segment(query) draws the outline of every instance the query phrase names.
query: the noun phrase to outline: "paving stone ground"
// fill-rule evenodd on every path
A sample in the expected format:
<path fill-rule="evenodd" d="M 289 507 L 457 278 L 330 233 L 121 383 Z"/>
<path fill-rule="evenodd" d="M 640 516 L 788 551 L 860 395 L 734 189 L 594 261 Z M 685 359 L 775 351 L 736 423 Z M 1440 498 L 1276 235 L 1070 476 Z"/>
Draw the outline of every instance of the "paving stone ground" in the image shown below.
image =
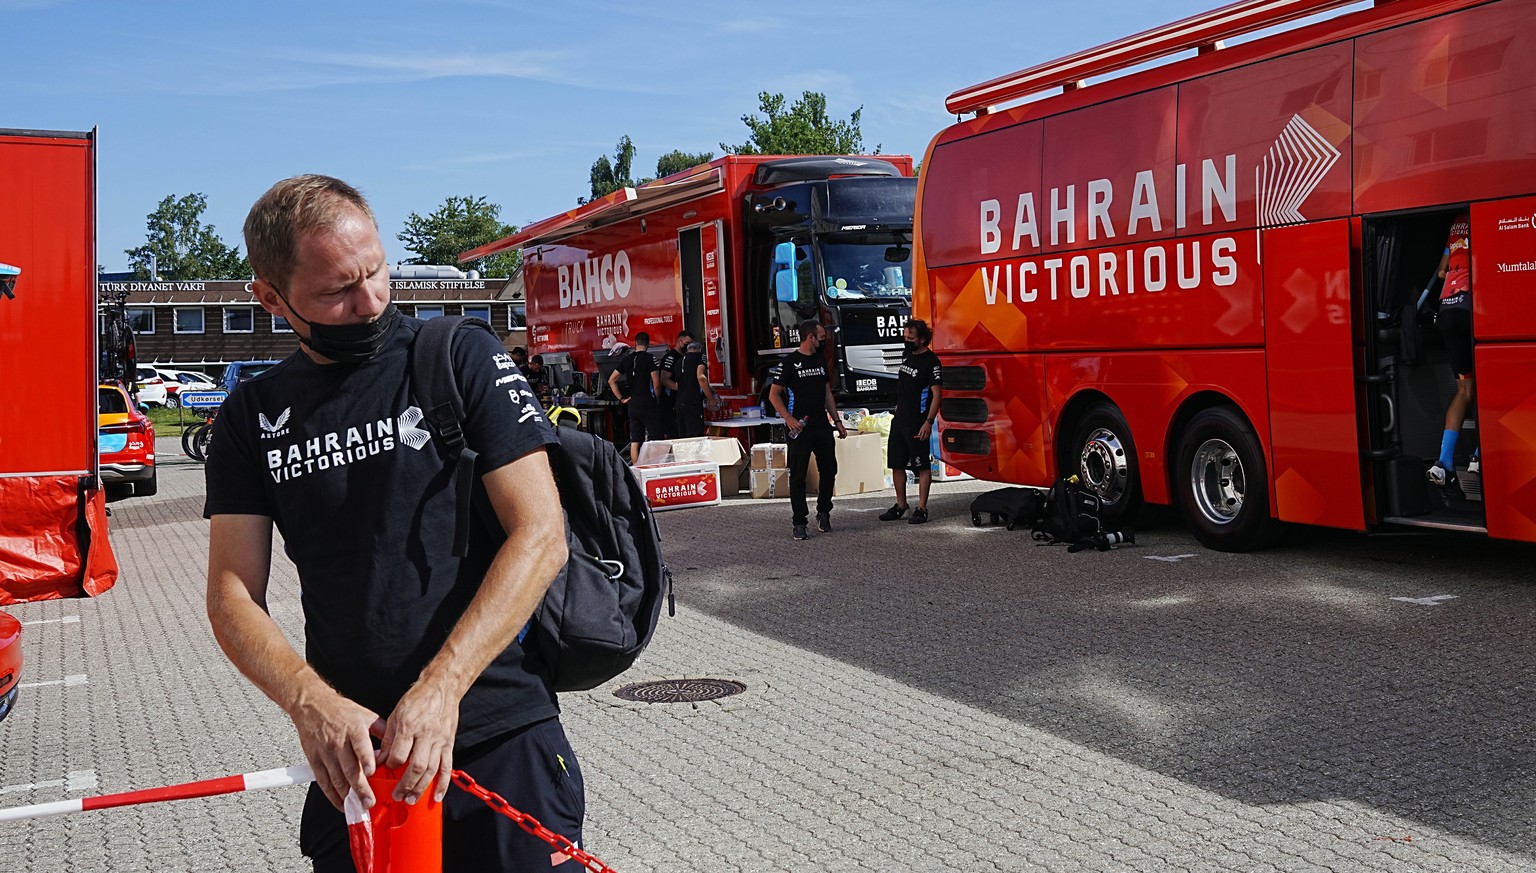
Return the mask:
<path fill-rule="evenodd" d="M 965 506 L 982 484 L 938 485 L 928 526 L 879 523 L 890 493 L 839 500 L 833 533 L 791 542 L 785 501 L 739 501 L 659 516 L 669 560 L 677 573 L 678 609 L 632 672 L 599 690 L 562 697 L 564 720 L 588 777 L 587 847 L 621 871 L 1163 871 L 1515 871 L 1536 868 L 1531 810 L 1536 793 L 1536 748 L 1529 739 L 1536 654 L 1532 547 L 1456 537 L 1372 537 L 1305 530 L 1259 556 L 1205 552 L 1172 520 L 1155 521 L 1133 548 L 1069 555 L 1015 532 L 971 528 Z M 160 494 L 114 504 L 112 540 L 124 572 L 116 588 L 97 599 L 23 604 L 27 683 L 17 710 L 0 727 L 0 807 L 276 767 L 303 760 L 286 718 L 232 669 L 215 645 L 202 608 L 207 525 L 201 520 L 202 470 L 163 440 Z M 0 825 L 0 868 L 10 871 L 307 870 L 295 844 L 302 790 L 285 789 Z M 748 686 L 745 694 L 699 705 L 627 703 L 611 693 L 622 682 L 684 677 L 730 678 Z M 303 632 L 294 573 L 276 553 L 271 612 L 297 645 Z M 1455 595 L 1432 605 L 1395 599 Z"/>

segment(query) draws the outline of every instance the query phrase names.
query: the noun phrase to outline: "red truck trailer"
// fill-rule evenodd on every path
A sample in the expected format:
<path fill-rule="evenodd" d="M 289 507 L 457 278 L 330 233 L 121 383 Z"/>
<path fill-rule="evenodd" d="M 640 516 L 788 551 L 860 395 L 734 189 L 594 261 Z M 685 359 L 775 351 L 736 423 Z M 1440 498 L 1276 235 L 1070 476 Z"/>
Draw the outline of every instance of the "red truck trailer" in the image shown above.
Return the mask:
<path fill-rule="evenodd" d="M 753 405 L 770 367 L 799 344 L 798 323 L 820 318 L 833 338 L 828 353 L 837 371 L 834 389 L 846 402 L 865 406 L 891 403 L 902 350 L 902 326 L 910 311 L 912 210 L 916 187 L 910 156 L 746 156 L 733 154 L 636 188 L 627 188 L 460 256 L 464 262 L 509 249 L 523 249 L 530 353 L 567 356 L 575 371 L 606 374 L 607 348 L 644 330 L 659 350 L 685 328 L 705 342 L 711 379 L 733 406 Z"/>
<path fill-rule="evenodd" d="M 948 463 L 981 478 L 1039 486 L 1074 472 L 1099 492 L 1112 519 L 1128 519 L 1143 502 L 1176 504 L 1205 546 L 1229 551 L 1262 547 L 1285 521 L 1363 531 L 1394 525 L 1471 531 L 1536 542 L 1536 226 L 1536 0 L 1394 0 L 1311 24 L 1299 19 L 1345 5 L 1341 0 L 1248 0 L 955 92 L 946 107 L 964 119 L 937 134 L 926 155 L 918 199 L 915 314 L 934 320 L 945 385 L 940 433 Z M 1439 488 L 1426 480 L 1456 381 L 1442 330 L 1416 309 L 1460 215 L 1469 214 L 1476 398 L 1457 452 L 1459 488 Z M 1229 47 L 1222 41 L 1279 26 L 1280 31 Z M 1126 70 L 1178 52 L 1184 57 L 1132 73 Z"/>
<path fill-rule="evenodd" d="M 0 263 L 0 350 L 5 378 L 0 379 L 0 580 L 0 604 L 102 593 L 114 584 L 118 568 L 107 537 L 107 517 L 97 469 L 97 346 L 95 220 L 95 133 L 0 130 Z"/>

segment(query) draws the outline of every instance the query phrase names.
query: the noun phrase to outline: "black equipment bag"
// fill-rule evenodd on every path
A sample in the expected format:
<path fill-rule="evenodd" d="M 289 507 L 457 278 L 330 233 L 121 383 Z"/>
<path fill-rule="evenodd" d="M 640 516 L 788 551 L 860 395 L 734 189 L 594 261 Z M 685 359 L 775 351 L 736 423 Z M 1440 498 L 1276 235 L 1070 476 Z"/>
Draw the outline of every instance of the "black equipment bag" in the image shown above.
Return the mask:
<path fill-rule="evenodd" d="M 664 595 L 673 616 L 672 578 L 661 554 L 659 533 L 641 484 L 610 442 L 571 427 L 555 427 L 560 445 L 550 447 L 549 456 L 566 519 L 569 559 L 553 581 L 530 621 L 533 642 L 547 665 L 556 692 L 592 689 L 627 670 L 647 645 L 657 625 Z M 501 531 L 475 469 L 478 453 L 463 440 L 464 402 L 453 371 L 452 340 L 460 330 L 491 329 L 487 323 L 473 318 L 443 317 L 426 320 L 411 350 L 412 392 L 434 434 L 439 453 L 453 466 L 457 507 L 453 554 L 466 554 L 470 525 L 475 521 Z"/>
<path fill-rule="evenodd" d="M 980 494 L 972 501 L 970 509 L 973 525 L 981 526 L 983 516 L 988 516 L 991 524 L 1005 523 L 1009 531 L 1020 527 L 1033 528 L 1042 520 L 1045 507 L 1045 492 L 1028 487 L 1008 487 Z"/>

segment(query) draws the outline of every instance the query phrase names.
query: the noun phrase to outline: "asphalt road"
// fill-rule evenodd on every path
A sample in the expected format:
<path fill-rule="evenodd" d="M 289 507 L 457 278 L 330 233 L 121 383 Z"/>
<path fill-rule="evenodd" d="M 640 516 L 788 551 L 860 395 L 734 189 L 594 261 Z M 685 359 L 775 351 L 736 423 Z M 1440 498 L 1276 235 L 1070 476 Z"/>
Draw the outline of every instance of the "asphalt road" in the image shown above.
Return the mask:
<path fill-rule="evenodd" d="M 878 522 L 890 493 L 839 500 L 832 533 L 792 542 L 786 502 L 746 500 L 659 515 L 669 562 L 677 572 L 678 609 L 633 671 L 607 687 L 561 700 L 588 782 L 587 848 L 620 870 L 1513 871 L 1536 867 L 1532 739 L 1536 547 L 1443 535 L 1372 537 L 1308 530 L 1259 555 L 1206 552 L 1173 520 L 1139 530 L 1136 546 L 1076 554 L 1034 544 L 1025 533 L 970 528 L 967 506 L 979 483 L 937 485 L 930 525 Z M 235 673 L 215 646 L 201 607 L 206 541 L 199 468 L 163 441 L 161 493 L 114 505 L 113 540 L 124 574 L 102 598 L 21 605 L 10 610 L 26 623 L 26 686 L 17 711 L 0 726 L 0 807 L 277 767 L 302 760 L 291 729 L 279 711 Z M 295 846 L 301 790 L 277 790 L 0 825 L 0 853 L 7 871 L 307 870 Z M 730 678 L 748 686 L 745 694 L 699 705 L 626 703 L 611 694 L 621 682 L 684 677 Z M 302 636 L 296 581 L 278 554 L 271 611 L 295 642 Z"/>

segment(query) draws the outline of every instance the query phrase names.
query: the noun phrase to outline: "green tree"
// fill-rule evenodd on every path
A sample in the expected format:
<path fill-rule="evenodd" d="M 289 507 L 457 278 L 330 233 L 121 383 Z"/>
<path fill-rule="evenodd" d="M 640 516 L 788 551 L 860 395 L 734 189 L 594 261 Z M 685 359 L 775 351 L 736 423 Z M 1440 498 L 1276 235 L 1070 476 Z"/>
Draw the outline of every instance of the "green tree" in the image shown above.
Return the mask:
<path fill-rule="evenodd" d="M 859 154 L 864 152 L 860 121 L 862 106 L 845 121 L 832 120 L 827 114 L 827 102 L 824 94 L 807 91 L 786 110 L 784 94 L 759 93 L 761 117 L 751 114 L 740 117 L 751 133 L 748 141 L 735 147 L 721 142 L 720 147 L 726 154 Z M 872 152 L 879 154 L 878 144 Z"/>
<path fill-rule="evenodd" d="M 409 215 L 397 237 L 416 257 L 407 259 L 405 263 L 416 264 L 456 265 L 461 253 L 515 233 L 519 228 L 499 221 L 500 205 L 488 202 L 487 197 L 449 196 L 435 211 L 424 217 L 414 212 Z M 520 253 L 509 250 L 462 265 L 467 269 L 476 269 L 485 277 L 509 277 L 515 274 L 520 264 Z"/>
<path fill-rule="evenodd" d="M 611 162 L 606 155 L 599 157 L 592 166 L 590 174 L 590 199 L 595 200 L 627 187 L 632 187 L 650 180 L 636 180 L 631 177 L 631 169 L 636 149 L 629 135 L 625 135 L 617 143 L 614 158 Z M 578 203 L 586 203 L 586 199 L 578 198 Z"/>
<path fill-rule="evenodd" d="M 202 224 L 201 217 L 207 206 L 206 195 L 195 192 L 179 198 L 170 194 L 160 202 L 156 210 L 147 216 L 146 245 L 126 250 L 136 279 L 152 279 L 151 262 L 155 264 L 155 272 L 164 280 L 227 279 L 245 278 L 252 275 L 251 267 L 238 248 L 225 245 L 211 224 Z"/>
<path fill-rule="evenodd" d="M 675 150 L 659 157 L 657 164 L 657 177 L 661 178 L 713 160 L 715 156 L 713 152 L 706 152 L 695 154 L 685 153 L 679 150 Z"/>

